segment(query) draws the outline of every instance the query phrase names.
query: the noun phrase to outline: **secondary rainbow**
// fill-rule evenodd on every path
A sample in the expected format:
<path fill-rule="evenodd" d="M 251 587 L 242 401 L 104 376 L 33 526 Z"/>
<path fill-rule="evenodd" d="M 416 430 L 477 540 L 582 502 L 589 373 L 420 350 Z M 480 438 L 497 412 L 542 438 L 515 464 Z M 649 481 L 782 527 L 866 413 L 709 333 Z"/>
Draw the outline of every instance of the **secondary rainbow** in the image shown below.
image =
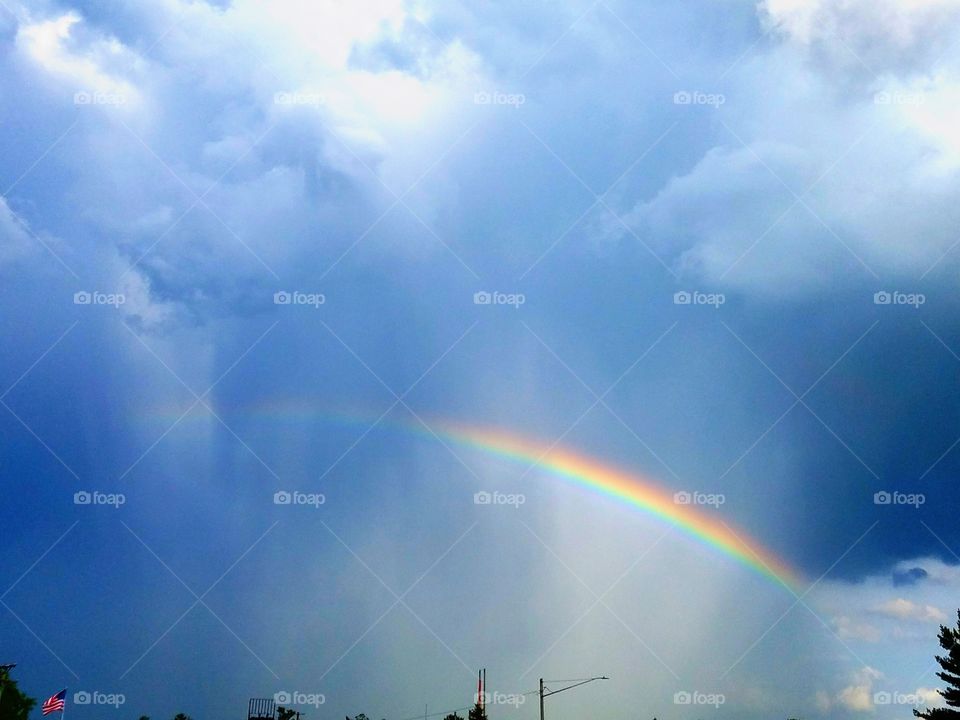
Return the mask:
<path fill-rule="evenodd" d="M 505 458 L 527 467 L 535 467 L 578 486 L 619 501 L 647 513 L 676 528 L 685 534 L 728 556 L 794 593 L 800 592 L 802 579 L 787 563 L 746 533 L 727 522 L 715 511 L 704 509 L 698 505 L 678 503 L 673 494 L 642 475 L 614 467 L 589 456 L 564 447 L 548 445 L 502 429 L 431 419 L 428 430 L 419 422 L 398 422 L 382 419 L 378 424 L 383 427 L 399 429 L 436 441 L 436 437 L 489 454 Z M 253 407 L 247 406 L 238 411 L 244 416 L 282 422 L 298 422 L 316 420 L 368 428 L 378 417 L 363 413 L 320 411 L 317 405 L 300 401 L 278 403 L 274 401 Z M 149 413 L 151 418 L 166 417 L 181 419 L 178 412 Z"/>

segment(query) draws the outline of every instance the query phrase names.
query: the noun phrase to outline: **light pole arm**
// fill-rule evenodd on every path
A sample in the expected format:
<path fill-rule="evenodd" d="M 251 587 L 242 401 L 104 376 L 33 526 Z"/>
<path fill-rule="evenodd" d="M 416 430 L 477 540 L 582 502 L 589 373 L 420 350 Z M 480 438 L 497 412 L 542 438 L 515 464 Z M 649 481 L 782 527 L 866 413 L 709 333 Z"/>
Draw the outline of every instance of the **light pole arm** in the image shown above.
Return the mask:
<path fill-rule="evenodd" d="M 604 676 L 599 676 L 597 677 L 593 677 L 563 688 L 543 693 L 544 698 L 585 684 L 598 680 L 606 680 L 610 678 Z"/>
<path fill-rule="evenodd" d="M 610 679 L 605 676 L 599 676 L 580 681 L 557 690 L 546 691 L 544 684 L 544 680 L 540 678 L 539 690 L 540 720 L 545 720 L 544 715 L 544 699 L 552 695 L 598 680 L 605 680 Z"/>

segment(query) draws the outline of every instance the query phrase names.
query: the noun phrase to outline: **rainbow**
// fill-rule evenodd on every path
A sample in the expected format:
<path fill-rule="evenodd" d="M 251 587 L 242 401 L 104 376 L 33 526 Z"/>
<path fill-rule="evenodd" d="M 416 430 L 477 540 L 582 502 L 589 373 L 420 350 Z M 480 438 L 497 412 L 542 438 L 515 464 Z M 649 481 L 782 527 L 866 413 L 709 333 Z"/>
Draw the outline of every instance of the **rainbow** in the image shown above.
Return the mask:
<path fill-rule="evenodd" d="M 685 534 L 714 548 L 764 576 L 796 593 L 802 586 L 802 580 L 789 565 L 744 532 L 697 506 L 677 503 L 675 496 L 643 477 L 604 464 L 588 456 L 565 449 L 539 444 L 502 430 L 444 423 L 438 423 L 443 435 L 460 444 L 503 457 L 529 464 L 583 487 L 641 510 L 680 530 Z"/>
<path fill-rule="evenodd" d="M 500 429 L 436 420 L 429 421 L 430 431 L 417 422 L 384 421 L 380 425 L 400 429 L 435 440 L 437 436 L 453 443 L 541 470 L 579 486 L 638 509 L 678 529 L 686 535 L 734 559 L 745 566 L 796 594 L 803 586 L 802 580 L 790 565 L 745 532 L 724 521 L 719 514 L 697 505 L 677 503 L 674 495 L 642 475 L 610 466 L 584 454 L 562 447 L 543 444 Z M 320 412 L 315 404 L 293 403 L 276 403 L 244 408 L 244 414 L 289 422 L 319 419 L 336 423 L 369 427 L 377 418 L 369 414 Z M 150 413 L 150 418 L 179 416 L 178 412 Z"/>

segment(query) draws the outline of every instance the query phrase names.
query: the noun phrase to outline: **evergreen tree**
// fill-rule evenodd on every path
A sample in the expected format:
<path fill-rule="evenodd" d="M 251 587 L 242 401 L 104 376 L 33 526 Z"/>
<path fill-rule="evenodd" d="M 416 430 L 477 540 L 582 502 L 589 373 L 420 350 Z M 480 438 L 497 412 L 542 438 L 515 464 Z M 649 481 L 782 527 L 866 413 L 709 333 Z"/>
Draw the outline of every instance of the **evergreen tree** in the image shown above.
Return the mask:
<path fill-rule="evenodd" d="M 487 720 L 487 717 L 485 707 L 481 702 L 482 698 L 478 698 L 476 703 L 473 708 L 470 709 L 468 715 L 468 720 Z"/>
<path fill-rule="evenodd" d="M 960 707 L 960 610 L 958 610 L 958 619 L 956 628 L 950 628 L 941 624 L 939 635 L 939 644 L 946 654 L 936 656 L 936 660 L 942 669 L 937 673 L 938 677 L 946 683 L 947 687 L 938 691 L 949 707 L 928 709 L 922 711 L 914 710 L 914 715 L 925 720 L 960 720 L 960 711 L 953 708 Z"/>
<path fill-rule="evenodd" d="M 0 671 L 0 719 L 5 720 L 25 720 L 36 703 L 35 699 L 29 697 L 19 690 L 16 681 L 9 678 L 8 670 L 4 669 Z"/>

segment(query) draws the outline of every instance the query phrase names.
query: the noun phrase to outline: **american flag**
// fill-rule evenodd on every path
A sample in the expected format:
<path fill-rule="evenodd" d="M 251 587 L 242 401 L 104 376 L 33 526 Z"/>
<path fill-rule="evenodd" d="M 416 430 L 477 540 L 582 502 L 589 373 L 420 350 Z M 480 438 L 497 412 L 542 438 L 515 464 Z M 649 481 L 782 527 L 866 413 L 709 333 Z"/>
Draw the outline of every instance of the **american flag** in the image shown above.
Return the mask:
<path fill-rule="evenodd" d="M 45 701 L 42 706 L 42 714 L 45 716 L 54 712 L 61 712 L 64 710 L 65 702 L 66 689 L 62 690 Z"/>

